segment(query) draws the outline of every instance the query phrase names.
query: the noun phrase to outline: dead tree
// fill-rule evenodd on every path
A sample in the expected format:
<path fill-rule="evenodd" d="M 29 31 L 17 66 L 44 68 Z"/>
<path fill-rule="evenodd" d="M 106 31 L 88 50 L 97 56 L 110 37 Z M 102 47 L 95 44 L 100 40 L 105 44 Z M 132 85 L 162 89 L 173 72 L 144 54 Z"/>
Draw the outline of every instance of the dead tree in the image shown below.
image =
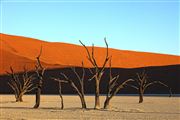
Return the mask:
<path fill-rule="evenodd" d="M 36 86 L 36 102 L 35 100 L 36 104 L 35 102 L 34 108 L 38 108 L 40 104 L 40 98 L 42 86 L 44 77 L 44 73 L 45 69 L 42 65 L 40 61 L 40 57 L 42 52 L 42 46 L 40 52 L 40 53 L 36 58 L 36 63 L 35 68 L 36 74 L 36 78 L 38 81 L 38 82 Z"/>
<path fill-rule="evenodd" d="M 32 82 L 34 78 L 33 75 L 29 75 L 29 74 L 25 68 L 24 66 L 24 72 L 22 73 L 22 77 L 21 77 L 14 73 L 14 71 L 12 67 L 10 67 L 10 72 L 7 72 L 11 77 L 10 83 L 9 81 L 8 84 L 14 92 L 16 100 L 16 102 L 22 102 L 23 100 L 22 98 L 24 94 L 33 90 L 34 89 L 33 84 Z"/>
<path fill-rule="evenodd" d="M 138 91 L 139 97 L 139 103 L 142 103 L 143 102 L 143 98 L 145 90 L 149 87 L 155 84 L 159 84 L 163 86 L 168 88 L 169 89 L 170 97 L 172 95 L 171 88 L 164 83 L 159 81 L 156 81 L 148 82 L 147 75 L 144 70 L 142 73 L 137 73 L 137 78 L 135 79 L 136 85 L 128 85 L 134 88 Z"/>
<path fill-rule="evenodd" d="M 77 93 L 80 98 L 83 110 L 84 109 L 86 109 L 86 103 L 84 95 L 84 86 L 85 72 L 84 65 L 82 61 L 82 76 L 81 76 L 76 72 L 75 68 L 71 68 L 74 73 L 78 79 L 78 80 L 80 84 L 80 88 L 79 89 L 75 83 L 74 83 L 72 79 L 71 79 L 63 73 L 60 74 L 63 76 L 64 80 L 68 82 L 69 85 L 70 83 L 70 85 Z"/>
<path fill-rule="evenodd" d="M 61 109 L 64 109 L 64 103 L 62 95 L 62 83 L 67 83 L 67 81 L 62 80 L 54 78 L 51 78 L 54 80 L 58 82 L 59 88 L 59 94 L 61 101 Z"/>
<path fill-rule="evenodd" d="M 133 81 L 135 80 L 130 79 L 123 81 L 125 82 L 119 83 L 118 84 L 119 75 L 118 75 L 114 77 L 112 76 L 111 63 L 111 58 L 109 61 L 109 67 L 110 65 L 109 70 L 109 82 L 107 87 L 107 91 L 106 98 L 104 104 L 104 109 L 109 109 L 110 107 L 110 101 L 113 97 L 114 96 L 116 95 L 118 91 L 119 91 L 126 86 L 129 82 Z"/>
<path fill-rule="evenodd" d="M 85 45 L 86 44 L 83 44 L 80 40 L 80 42 L 84 47 L 86 51 L 88 56 L 87 55 L 88 59 L 93 67 L 95 71 L 94 70 L 93 77 L 91 78 L 92 79 L 90 80 L 95 79 L 95 107 L 93 108 L 97 109 L 100 109 L 100 82 L 104 73 L 105 67 L 109 59 L 108 50 L 108 45 L 105 37 L 104 39 L 106 46 L 106 56 L 103 63 L 101 69 L 100 67 L 97 63 L 97 61 L 94 55 L 94 45 L 92 45 L 92 47 L 91 54 L 89 50 Z"/>

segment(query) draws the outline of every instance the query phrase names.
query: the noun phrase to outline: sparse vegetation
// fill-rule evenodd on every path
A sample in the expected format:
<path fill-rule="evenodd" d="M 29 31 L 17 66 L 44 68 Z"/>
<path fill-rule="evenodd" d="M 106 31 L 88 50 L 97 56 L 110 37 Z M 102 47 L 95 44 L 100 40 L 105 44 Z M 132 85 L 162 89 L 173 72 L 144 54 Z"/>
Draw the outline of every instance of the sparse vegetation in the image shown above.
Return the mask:
<path fill-rule="evenodd" d="M 109 61 L 109 81 L 108 81 L 106 97 L 104 103 L 104 109 L 109 109 L 111 105 L 110 104 L 111 101 L 114 96 L 123 88 L 127 86 L 134 88 L 138 91 L 139 95 L 139 103 L 143 103 L 143 96 L 146 89 L 151 86 L 155 84 L 159 84 L 169 89 L 170 97 L 172 94 L 171 89 L 169 86 L 162 82 L 158 81 L 151 81 L 153 82 L 148 81 L 148 79 L 147 75 L 144 70 L 142 73 L 137 73 L 137 77 L 134 79 L 128 79 L 122 82 L 117 80 L 119 80 L 119 75 L 115 75 L 115 77 L 112 73 L 112 68 L 111 61 L 112 57 L 113 56 L 109 57 L 109 51 L 108 44 L 106 40 L 106 38 L 104 38 L 104 39 L 106 46 L 106 52 L 102 65 L 98 64 L 94 52 L 94 46 L 93 44 L 90 50 L 85 44 L 84 44 L 80 41 L 81 45 L 82 44 L 86 51 L 88 60 L 91 64 L 92 65 L 92 69 L 88 68 L 92 75 L 90 79 L 88 80 L 95 80 L 95 102 L 94 109 L 100 109 L 100 84 L 102 80 L 102 76 L 104 75 L 106 66 Z M 10 67 L 10 72 L 7 73 L 11 76 L 11 79 L 9 83 L 8 83 L 14 92 L 16 100 L 16 102 L 21 102 L 23 101 L 22 96 L 26 93 L 31 91 L 35 88 L 36 95 L 36 99 L 35 103 L 34 108 L 38 108 L 40 104 L 40 99 L 44 77 L 44 73 L 45 69 L 42 65 L 40 59 L 42 52 L 42 46 L 39 54 L 36 58 L 35 73 L 36 74 L 30 75 L 24 67 L 24 71 L 21 76 L 15 73 L 12 67 Z M 71 70 L 76 77 L 76 79 L 75 78 L 71 78 L 69 74 L 61 73 L 60 74 L 60 78 L 52 78 L 53 80 L 58 82 L 59 96 L 60 97 L 61 109 L 64 109 L 64 102 L 62 94 L 62 87 L 63 83 L 66 84 L 70 85 L 75 91 L 78 95 L 81 101 L 82 108 L 85 109 L 87 108 L 85 97 L 84 87 L 85 73 L 84 63 L 82 61 L 82 73 L 77 72 L 75 67 L 71 67 Z M 33 86 L 33 80 L 37 80 L 36 86 Z M 75 80 L 79 80 L 75 82 L 74 80 Z"/>
<path fill-rule="evenodd" d="M 27 71 L 25 67 L 24 68 L 24 73 L 23 71 L 22 76 L 17 75 L 19 74 L 14 73 L 14 71 L 12 67 L 10 67 L 10 72 L 6 72 L 11 76 L 10 82 L 8 82 L 8 84 L 14 92 L 16 100 L 16 102 L 22 102 L 23 100 L 22 98 L 24 94 L 33 90 L 34 89 L 32 81 L 34 80 L 34 79 L 33 75 L 30 75 Z"/>

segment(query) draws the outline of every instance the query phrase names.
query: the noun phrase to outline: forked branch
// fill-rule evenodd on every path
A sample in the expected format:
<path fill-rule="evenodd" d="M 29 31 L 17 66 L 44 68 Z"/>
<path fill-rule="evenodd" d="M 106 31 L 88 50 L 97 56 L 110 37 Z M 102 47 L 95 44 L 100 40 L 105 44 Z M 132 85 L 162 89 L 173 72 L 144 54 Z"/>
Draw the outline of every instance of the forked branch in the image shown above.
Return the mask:
<path fill-rule="evenodd" d="M 106 99 L 104 103 L 104 107 L 105 109 L 109 109 L 110 107 L 110 101 L 113 97 L 114 96 L 119 92 L 117 91 L 119 91 L 123 88 L 129 84 L 127 83 L 134 81 L 133 79 L 129 79 L 124 81 L 125 82 L 119 83 L 118 84 L 119 75 L 117 75 L 114 77 L 113 78 L 111 67 L 111 59 L 110 57 L 109 64 L 109 82 L 107 88 L 107 92 Z"/>
<path fill-rule="evenodd" d="M 35 89 L 35 87 L 33 87 L 33 82 L 32 82 L 34 79 L 33 75 L 29 75 L 29 74 L 25 68 L 24 69 L 24 73 L 23 71 L 21 78 L 19 75 L 15 74 L 13 69 L 14 68 L 10 67 L 10 72 L 6 72 L 11 76 L 10 82 L 8 82 L 8 84 L 14 92 L 16 100 L 16 102 L 22 102 L 23 100 L 22 98 L 24 94 L 29 92 Z"/>
<path fill-rule="evenodd" d="M 42 52 L 42 47 L 41 47 L 39 55 L 36 57 L 36 63 L 35 68 L 36 74 L 36 78 L 38 81 L 37 85 L 36 86 L 36 102 L 34 106 L 34 108 L 38 108 L 40 104 L 40 99 L 41 91 L 43 83 L 44 77 L 44 73 L 45 69 L 42 65 L 40 59 Z"/>
<path fill-rule="evenodd" d="M 94 50 L 94 44 L 92 45 L 92 49 L 90 53 L 89 49 L 85 46 L 87 45 L 83 44 L 80 40 L 80 42 L 83 46 L 85 49 L 87 53 L 87 57 L 89 61 L 95 70 L 95 71 L 92 76 L 90 80 L 96 79 L 95 80 L 95 107 L 93 108 L 98 109 L 100 109 L 100 97 L 99 99 L 100 93 L 100 82 L 102 79 L 102 75 L 103 77 L 105 67 L 109 59 L 108 44 L 106 40 L 106 38 L 104 38 L 104 39 L 106 46 L 106 55 L 103 63 L 101 69 L 99 66 L 97 61 L 95 57 Z"/>
<path fill-rule="evenodd" d="M 75 82 L 66 75 L 63 73 L 61 73 L 61 76 L 64 78 L 59 81 L 63 82 L 68 83 L 77 93 L 80 98 L 82 106 L 82 108 L 86 109 L 86 103 L 84 93 L 84 85 L 85 73 L 84 64 L 82 61 L 82 76 L 79 75 L 74 67 L 71 68 L 71 69 L 77 78 L 80 84 L 79 83 L 80 87 L 79 88 L 77 84 L 75 84 Z M 56 80 L 60 80 L 58 79 L 53 79 Z M 60 83 L 59 83 L 60 85 L 62 84 Z"/>
<path fill-rule="evenodd" d="M 137 90 L 139 94 L 139 103 L 142 103 L 143 101 L 143 96 L 146 89 L 151 86 L 155 84 L 159 84 L 167 88 L 168 88 L 169 92 L 169 96 L 172 96 L 172 92 L 170 87 L 164 83 L 160 81 L 155 81 L 149 82 L 147 78 L 147 75 L 144 70 L 142 73 L 137 73 L 137 78 L 135 78 L 135 80 L 137 84 L 135 85 L 136 84 L 131 84 L 127 85 Z"/>

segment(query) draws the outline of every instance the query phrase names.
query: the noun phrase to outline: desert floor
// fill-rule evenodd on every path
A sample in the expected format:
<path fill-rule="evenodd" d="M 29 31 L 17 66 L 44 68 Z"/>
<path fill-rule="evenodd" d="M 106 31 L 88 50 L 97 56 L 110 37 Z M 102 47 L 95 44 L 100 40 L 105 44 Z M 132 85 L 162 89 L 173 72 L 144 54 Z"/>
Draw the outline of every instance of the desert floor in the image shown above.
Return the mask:
<path fill-rule="evenodd" d="M 37 109 L 32 108 L 34 104 L 35 99 L 35 95 L 25 95 L 23 98 L 24 102 L 18 103 L 14 102 L 15 98 L 14 95 L 0 95 L 0 119 L 6 119 L 10 120 L 13 119 L 23 120 L 30 119 L 28 120 L 35 119 L 64 119 L 68 120 L 75 119 L 79 119 L 77 120 L 83 119 L 87 120 L 89 119 L 96 120 L 103 119 L 103 120 L 107 119 L 130 120 L 180 120 L 180 97 L 149 97 L 151 96 L 144 97 L 144 103 L 140 104 L 138 102 L 138 96 L 116 96 L 111 100 L 112 110 L 103 110 L 105 109 L 95 110 L 93 109 L 94 103 L 94 96 L 86 96 L 87 105 L 88 109 L 86 110 L 81 109 L 80 101 L 78 96 L 67 95 L 63 96 L 64 98 L 64 103 L 65 107 L 63 111 L 60 108 L 60 99 L 58 95 L 41 95 L 41 106 Z M 103 95 L 101 98 L 102 107 L 105 98 Z"/>

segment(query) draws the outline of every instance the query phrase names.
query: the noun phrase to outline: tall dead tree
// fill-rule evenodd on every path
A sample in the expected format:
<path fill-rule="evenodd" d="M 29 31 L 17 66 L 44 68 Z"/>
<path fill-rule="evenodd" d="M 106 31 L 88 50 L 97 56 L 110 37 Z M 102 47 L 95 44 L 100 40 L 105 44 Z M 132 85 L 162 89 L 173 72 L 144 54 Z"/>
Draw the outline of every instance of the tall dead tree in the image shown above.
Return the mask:
<path fill-rule="evenodd" d="M 104 104 L 104 109 L 109 109 L 110 107 L 110 101 L 113 97 L 114 96 L 116 95 L 118 91 L 119 91 L 126 86 L 129 82 L 133 81 L 135 80 L 130 79 L 123 81 L 125 82 L 119 83 L 118 84 L 119 75 L 118 75 L 114 77 L 112 76 L 111 63 L 111 58 L 109 61 L 109 67 L 110 65 L 109 70 L 109 80 L 107 88 L 107 92 L 106 97 Z"/>
<path fill-rule="evenodd" d="M 93 108 L 98 109 L 100 109 L 100 82 L 104 73 L 105 67 L 109 59 L 108 50 L 108 44 L 106 40 L 106 38 L 104 38 L 104 39 L 106 46 L 106 56 L 103 63 L 101 69 L 97 63 L 97 61 L 94 55 L 94 45 L 92 45 L 92 49 L 90 54 L 90 52 L 88 48 L 87 48 L 85 44 L 83 44 L 80 40 L 80 42 L 84 47 L 86 50 L 88 59 L 95 70 L 94 74 L 93 72 L 93 78 L 92 76 L 91 80 L 94 79 L 95 79 L 95 107 Z"/>
<path fill-rule="evenodd" d="M 39 54 L 36 58 L 36 63 L 35 68 L 36 74 L 36 78 L 38 81 L 38 82 L 36 86 L 36 101 L 34 102 L 36 102 L 34 106 L 34 108 L 38 108 L 40 104 L 40 98 L 42 86 L 44 77 L 44 73 L 45 69 L 42 65 L 40 61 L 40 57 L 42 53 L 42 46 Z"/>
<path fill-rule="evenodd" d="M 67 83 L 67 81 L 62 80 L 54 78 L 51 78 L 54 80 L 58 82 L 59 88 L 59 94 L 61 101 L 61 109 L 64 109 L 64 101 L 62 95 L 62 83 Z"/>
<path fill-rule="evenodd" d="M 170 97 L 172 95 L 171 88 L 167 85 L 164 83 L 159 81 L 155 81 L 149 82 L 147 78 L 147 75 L 144 70 L 142 73 L 137 73 L 137 78 L 135 78 L 136 85 L 128 85 L 134 88 L 138 91 L 139 95 L 139 103 L 142 103 L 143 102 L 143 98 L 145 90 L 149 87 L 155 84 L 159 84 L 163 86 L 168 88 L 169 89 Z"/>
<path fill-rule="evenodd" d="M 23 71 L 21 78 L 19 75 L 15 74 L 13 69 L 14 68 L 10 67 L 10 72 L 6 72 L 11 76 L 10 82 L 8 82 L 8 84 L 14 92 L 16 100 L 16 102 L 22 102 L 23 100 L 22 98 L 24 94 L 33 90 L 34 89 L 33 84 L 32 82 L 34 78 L 33 75 L 29 75 L 29 74 L 25 68 L 24 66 L 24 73 Z"/>
<path fill-rule="evenodd" d="M 80 87 L 77 87 L 77 86 L 72 79 L 71 79 L 63 73 L 60 74 L 62 75 L 64 79 L 63 80 L 67 81 L 70 85 L 77 93 L 80 98 L 83 110 L 84 109 L 86 109 L 86 103 L 84 93 L 84 86 L 85 72 L 84 65 L 82 61 L 82 76 L 81 76 L 76 72 L 75 68 L 71 68 L 74 73 L 78 79 L 79 83 L 80 83 Z"/>

